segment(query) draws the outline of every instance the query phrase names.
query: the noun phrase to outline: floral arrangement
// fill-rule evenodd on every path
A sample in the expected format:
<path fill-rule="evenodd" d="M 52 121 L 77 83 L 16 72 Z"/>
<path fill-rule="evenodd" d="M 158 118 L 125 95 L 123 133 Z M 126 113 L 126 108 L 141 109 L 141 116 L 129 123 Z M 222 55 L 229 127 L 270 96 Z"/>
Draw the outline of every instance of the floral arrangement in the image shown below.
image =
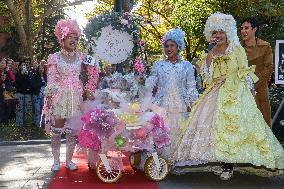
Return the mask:
<path fill-rule="evenodd" d="M 84 123 L 84 127 L 85 129 L 94 131 L 98 136 L 100 139 L 101 140 L 102 140 L 109 137 L 113 134 L 115 130 L 114 127 L 118 124 L 118 120 L 113 112 L 98 108 L 95 109 L 90 111 L 82 115 L 81 119 Z"/>
<path fill-rule="evenodd" d="M 89 130 L 83 129 L 82 128 L 79 134 L 78 139 L 80 146 L 85 148 L 89 148 L 95 151 L 96 151 L 100 150 L 101 142 L 99 138 L 96 133 Z"/>
<path fill-rule="evenodd" d="M 133 36 L 128 33 L 124 31 L 113 29 L 111 25 L 104 27 L 101 29 L 101 33 L 100 37 L 97 38 L 93 37 L 92 40 L 91 48 L 93 51 L 96 58 L 110 64 L 119 64 L 127 60 L 132 53 L 134 45 L 133 42 Z"/>
<path fill-rule="evenodd" d="M 151 122 L 152 126 L 153 126 L 152 130 L 153 138 L 155 144 L 158 148 L 162 148 L 162 147 L 170 144 L 169 130 L 170 130 L 168 126 L 166 126 L 162 117 L 157 114 L 156 114 L 152 117 Z"/>
<path fill-rule="evenodd" d="M 80 146 L 92 149 L 96 151 L 102 148 L 103 150 L 120 148 L 127 151 L 133 151 L 138 148 L 139 149 L 152 150 L 154 144 L 158 149 L 170 144 L 169 127 L 165 123 L 163 117 L 152 112 L 141 112 L 139 103 L 129 103 L 118 112 L 116 112 L 117 116 L 110 110 L 100 109 L 102 108 L 96 108 L 85 113 L 81 118 L 84 124 L 83 128 L 78 136 Z"/>
<path fill-rule="evenodd" d="M 165 124 L 163 119 L 160 115 L 156 114 L 155 114 L 151 116 L 149 121 L 147 121 L 141 125 L 141 127 L 137 129 L 134 129 L 131 135 L 130 136 L 131 141 L 134 141 L 133 145 L 145 149 L 149 149 L 153 148 L 153 143 L 157 148 L 161 148 L 170 144 L 169 129 L 169 127 Z"/>
<path fill-rule="evenodd" d="M 106 139 L 113 135 L 115 131 L 115 126 L 119 125 L 119 120 L 118 120 L 113 112 L 98 108 L 93 109 L 87 112 L 82 115 L 81 120 L 83 121 L 84 125 L 80 132 L 78 139 L 79 140 L 79 144 L 83 147 L 90 148 L 95 150 L 99 150 L 100 149 L 100 145 L 104 139 Z"/>
<path fill-rule="evenodd" d="M 101 36 L 101 29 L 107 26 L 111 25 L 113 29 L 115 29 L 121 31 L 126 32 L 131 35 L 132 35 L 134 40 L 138 40 L 139 32 L 138 24 L 136 24 L 142 20 L 137 17 L 133 17 L 132 15 L 128 13 L 123 13 L 123 14 L 116 12 L 113 11 L 109 12 L 105 12 L 105 13 L 92 18 L 87 25 L 84 31 L 88 40 L 91 41 L 91 40 L 94 36 L 96 39 Z"/>
<path fill-rule="evenodd" d="M 85 89 L 90 91 L 94 91 L 97 85 L 99 78 L 99 71 L 96 67 L 92 66 L 87 66 L 88 77 L 88 81 L 85 87 Z"/>
<path fill-rule="evenodd" d="M 135 143 L 133 144 L 147 149 L 152 148 L 153 143 L 155 144 L 157 148 L 162 148 L 162 147 L 170 144 L 169 127 L 165 123 L 163 117 L 155 113 L 151 112 L 141 112 L 140 108 L 140 104 L 136 103 L 130 103 L 123 107 L 122 108 L 122 113 L 118 115 L 119 119 L 129 128 L 132 128 L 133 130 L 132 134 L 125 138 L 129 138 Z M 135 128 L 131 126 L 140 126 L 141 127 Z M 154 140 L 149 140 L 151 138 Z"/>
<path fill-rule="evenodd" d="M 137 123 L 139 120 L 139 114 L 140 105 L 137 103 L 129 103 L 127 104 L 122 104 L 122 112 L 117 114 L 118 118 L 127 125 L 129 126 L 129 125 Z"/>
<path fill-rule="evenodd" d="M 95 57 L 99 59 L 101 63 L 105 63 L 116 64 L 123 63 L 125 67 L 133 68 L 133 70 L 140 74 L 145 70 L 146 66 L 144 66 L 140 63 L 146 64 L 144 56 L 146 56 L 146 45 L 145 41 L 139 39 L 140 31 L 138 25 L 143 19 L 126 12 L 127 13 L 121 13 L 110 11 L 112 12 L 106 12 L 103 14 L 92 18 L 87 25 L 84 31 L 85 32 L 88 43 L 89 52 Z M 140 60 L 138 62 L 134 60 Z M 140 57 L 141 61 L 138 57 Z"/>
<path fill-rule="evenodd" d="M 130 91 L 130 100 L 134 99 L 137 96 L 138 92 L 138 87 L 139 89 L 138 83 L 133 72 L 123 75 L 120 73 L 115 72 L 111 77 L 109 80 L 109 87 L 113 89 L 119 89 L 123 91 Z"/>
<path fill-rule="evenodd" d="M 134 64 L 134 70 L 140 74 L 141 74 L 145 71 L 145 67 L 143 63 L 142 58 L 139 56 L 138 55 L 135 59 Z"/>

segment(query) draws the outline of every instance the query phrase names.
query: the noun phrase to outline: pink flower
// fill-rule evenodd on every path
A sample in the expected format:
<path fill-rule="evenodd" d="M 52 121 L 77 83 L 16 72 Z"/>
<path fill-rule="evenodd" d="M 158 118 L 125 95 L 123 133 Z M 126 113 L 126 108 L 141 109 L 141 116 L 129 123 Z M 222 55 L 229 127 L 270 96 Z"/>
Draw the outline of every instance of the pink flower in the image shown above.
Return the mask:
<path fill-rule="evenodd" d="M 93 132 L 89 130 L 82 129 L 79 134 L 78 139 L 79 143 L 82 147 L 89 148 L 95 151 L 98 151 L 100 148 L 101 143 L 98 137 L 95 133 L 96 132 Z"/>
<path fill-rule="evenodd" d="M 147 132 L 145 128 L 141 128 L 137 130 L 133 133 L 133 137 L 136 139 L 145 139 L 147 135 Z"/>
<path fill-rule="evenodd" d="M 145 68 L 141 57 L 139 56 L 138 55 L 135 59 L 134 64 L 134 70 L 138 72 L 140 74 L 142 74 L 145 70 Z"/>
<path fill-rule="evenodd" d="M 91 111 L 84 113 L 81 118 L 81 120 L 82 120 L 84 124 L 89 124 L 90 122 L 91 115 Z"/>
<path fill-rule="evenodd" d="M 76 20 L 70 19 L 63 19 L 58 21 L 55 27 L 55 35 L 60 43 L 64 37 L 65 37 L 70 33 L 75 33 L 79 38 L 81 34 L 81 30 Z"/>
<path fill-rule="evenodd" d="M 90 111 L 84 114 L 83 114 L 81 118 L 84 123 L 84 127 L 83 128 L 90 131 L 95 132 L 101 141 L 110 137 L 115 131 L 114 127 L 116 127 L 119 123 L 117 118 L 113 112 L 110 112 L 103 109 L 97 108 L 95 109 Z"/>
<path fill-rule="evenodd" d="M 90 91 L 94 91 L 97 85 L 99 77 L 99 72 L 96 68 L 96 67 L 88 65 L 87 67 L 88 77 L 88 81 L 85 87 L 85 89 Z"/>
<path fill-rule="evenodd" d="M 153 139 L 155 144 L 158 148 L 160 148 L 164 146 L 169 145 L 170 141 L 169 132 L 169 127 L 165 125 L 163 118 L 157 114 L 156 115 L 155 114 L 151 120 L 151 124 L 153 125 L 152 133 L 153 135 Z"/>
<path fill-rule="evenodd" d="M 139 40 L 137 43 L 138 46 L 143 47 L 145 46 L 146 42 L 142 40 Z"/>
<path fill-rule="evenodd" d="M 62 36 L 61 34 L 61 39 L 64 39 L 68 34 L 70 30 L 68 27 L 63 27 L 61 28 Z"/>

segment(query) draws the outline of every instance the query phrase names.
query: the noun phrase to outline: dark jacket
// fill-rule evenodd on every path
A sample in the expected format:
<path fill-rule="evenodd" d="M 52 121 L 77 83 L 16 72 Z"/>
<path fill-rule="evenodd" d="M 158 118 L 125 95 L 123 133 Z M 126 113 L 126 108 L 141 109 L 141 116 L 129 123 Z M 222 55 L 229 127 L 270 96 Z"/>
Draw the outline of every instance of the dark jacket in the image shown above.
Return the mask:
<path fill-rule="evenodd" d="M 30 76 L 30 82 L 31 90 L 31 94 L 35 95 L 39 95 L 41 88 L 42 87 L 46 85 L 46 77 L 43 78 L 45 79 L 42 79 L 39 73 L 31 73 Z"/>
<path fill-rule="evenodd" d="M 16 75 L 16 78 L 15 85 L 17 93 L 28 94 L 32 93 L 31 92 L 30 78 L 28 74 L 22 74 L 18 72 Z"/>

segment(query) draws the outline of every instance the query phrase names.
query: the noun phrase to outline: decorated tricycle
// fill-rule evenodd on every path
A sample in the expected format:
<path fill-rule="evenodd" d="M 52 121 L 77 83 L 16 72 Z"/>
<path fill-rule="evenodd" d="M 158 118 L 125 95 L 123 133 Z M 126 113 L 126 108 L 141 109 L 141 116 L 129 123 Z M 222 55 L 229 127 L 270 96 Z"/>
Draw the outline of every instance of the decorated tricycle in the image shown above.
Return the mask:
<path fill-rule="evenodd" d="M 129 155 L 130 164 L 134 167 L 138 165 L 139 163 L 135 157 L 138 153 L 143 152 L 144 156 L 146 153 L 146 161 L 144 165 L 144 171 L 147 177 L 155 181 L 159 181 L 165 178 L 169 171 L 169 167 L 167 161 L 157 154 L 165 145 L 169 145 L 169 129 L 166 125 L 162 116 L 153 112 L 141 112 L 139 103 L 123 103 L 119 109 L 110 109 L 103 107 L 96 107 L 85 113 L 82 117 L 84 125 L 79 135 L 79 144 L 83 147 L 88 148 L 96 152 L 99 157 L 96 163 L 96 173 L 101 180 L 106 183 L 114 183 L 122 176 L 123 168 L 122 156 L 125 154 Z M 115 154 L 114 156 L 109 154 Z"/>

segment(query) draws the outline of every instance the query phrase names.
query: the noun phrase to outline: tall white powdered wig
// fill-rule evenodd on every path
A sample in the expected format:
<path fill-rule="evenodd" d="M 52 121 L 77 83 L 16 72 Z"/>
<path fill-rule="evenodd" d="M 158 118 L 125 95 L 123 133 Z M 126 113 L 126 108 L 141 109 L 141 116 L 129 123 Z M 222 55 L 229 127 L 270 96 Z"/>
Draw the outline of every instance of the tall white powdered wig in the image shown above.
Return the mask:
<path fill-rule="evenodd" d="M 161 41 L 163 49 L 165 49 L 165 45 L 168 40 L 172 40 L 172 41 L 176 42 L 176 43 L 178 46 L 178 51 L 180 52 L 184 49 L 185 45 L 184 39 L 185 35 L 185 32 L 179 28 L 173 28 L 171 29 L 165 33 L 165 34 Z"/>
<path fill-rule="evenodd" d="M 226 34 L 229 45 L 226 51 L 226 53 L 230 51 L 232 51 L 235 46 L 240 45 L 239 39 L 237 35 L 237 29 L 236 22 L 232 15 L 216 12 L 208 17 L 208 18 L 205 25 L 204 33 L 207 41 L 210 42 L 213 31 L 224 31 Z"/>

